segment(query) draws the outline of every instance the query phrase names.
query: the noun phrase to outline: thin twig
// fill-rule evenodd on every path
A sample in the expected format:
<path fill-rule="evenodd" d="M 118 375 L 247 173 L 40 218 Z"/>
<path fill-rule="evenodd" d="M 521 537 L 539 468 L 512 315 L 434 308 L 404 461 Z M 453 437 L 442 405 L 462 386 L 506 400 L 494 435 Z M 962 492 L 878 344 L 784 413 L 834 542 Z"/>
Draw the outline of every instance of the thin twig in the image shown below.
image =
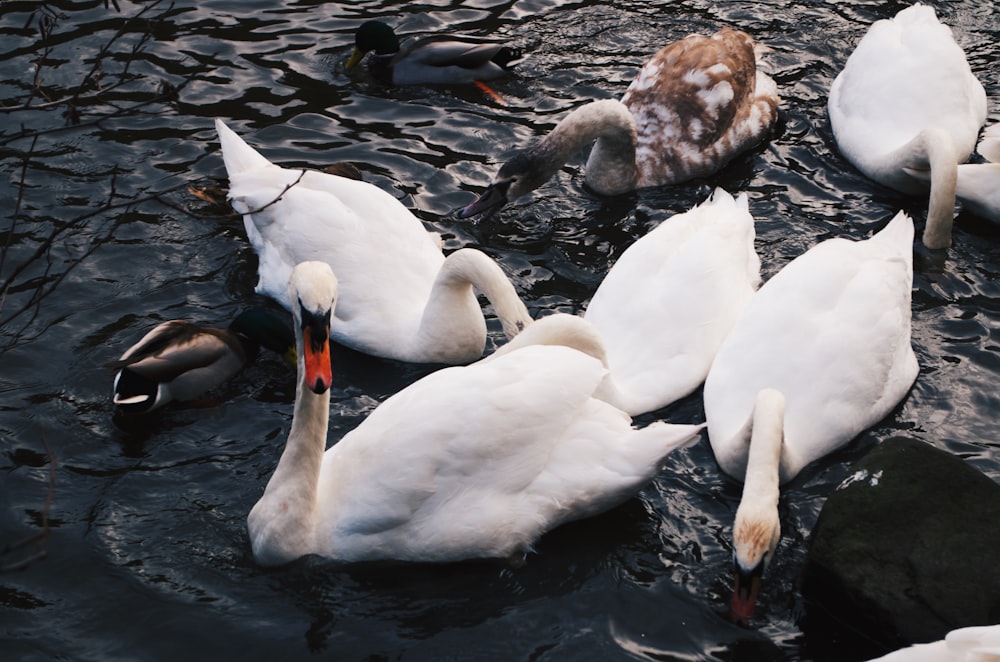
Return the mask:
<path fill-rule="evenodd" d="M 2 273 L 8 252 L 15 230 L 22 205 L 26 182 L 26 176 L 28 165 L 34 152 L 37 141 L 37 136 L 32 141 L 28 151 L 24 158 L 18 184 L 18 194 L 14 211 L 11 217 L 11 225 L 8 231 L 6 239 L 0 253 L 0 273 Z M 0 289 L 0 311 L 4 310 L 3 309 L 7 291 L 7 286 Z"/>
<path fill-rule="evenodd" d="M 193 81 L 195 73 L 166 92 L 157 94 L 146 101 L 140 102 L 126 108 L 116 108 L 115 112 L 91 120 L 85 121 L 72 125 L 52 127 L 47 129 L 35 130 L 28 130 L 24 128 L 18 133 L 0 139 L 0 145 L 6 145 L 16 140 L 25 138 L 51 134 L 69 130 L 75 130 L 87 127 L 100 126 L 104 121 L 137 114 L 143 107 L 176 99 L 177 94 Z"/>

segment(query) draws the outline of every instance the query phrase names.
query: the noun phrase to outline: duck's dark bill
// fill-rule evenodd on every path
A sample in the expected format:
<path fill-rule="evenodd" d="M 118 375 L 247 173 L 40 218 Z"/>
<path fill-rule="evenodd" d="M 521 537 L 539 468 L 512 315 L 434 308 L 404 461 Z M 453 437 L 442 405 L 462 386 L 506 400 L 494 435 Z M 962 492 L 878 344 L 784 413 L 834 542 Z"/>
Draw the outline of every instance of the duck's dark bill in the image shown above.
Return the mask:
<path fill-rule="evenodd" d="M 483 214 L 484 218 L 488 218 L 497 212 L 507 203 L 506 186 L 500 186 L 496 184 L 491 184 L 474 202 L 458 211 L 458 217 L 464 219 Z"/>

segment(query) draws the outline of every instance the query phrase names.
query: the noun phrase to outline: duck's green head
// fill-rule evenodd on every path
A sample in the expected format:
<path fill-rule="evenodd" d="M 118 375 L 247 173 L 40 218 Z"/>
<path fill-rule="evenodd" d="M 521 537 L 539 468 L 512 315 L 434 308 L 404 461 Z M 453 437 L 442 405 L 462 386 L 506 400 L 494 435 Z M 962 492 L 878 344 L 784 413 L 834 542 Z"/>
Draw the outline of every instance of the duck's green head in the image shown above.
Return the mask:
<path fill-rule="evenodd" d="M 237 316 L 230 325 L 229 330 L 236 334 L 247 344 L 262 346 L 276 353 L 292 366 L 296 366 L 297 362 L 294 333 L 286 322 L 267 311 L 260 309 L 250 309 Z"/>
<path fill-rule="evenodd" d="M 380 21 L 371 20 L 364 23 L 357 29 L 355 36 L 355 49 L 345 68 L 349 71 L 360 62 L 367 53 L 373 51 L 378 55 L 390 55 L 399 51 L 400 43 L 392 28 L 388 25 Z"/>

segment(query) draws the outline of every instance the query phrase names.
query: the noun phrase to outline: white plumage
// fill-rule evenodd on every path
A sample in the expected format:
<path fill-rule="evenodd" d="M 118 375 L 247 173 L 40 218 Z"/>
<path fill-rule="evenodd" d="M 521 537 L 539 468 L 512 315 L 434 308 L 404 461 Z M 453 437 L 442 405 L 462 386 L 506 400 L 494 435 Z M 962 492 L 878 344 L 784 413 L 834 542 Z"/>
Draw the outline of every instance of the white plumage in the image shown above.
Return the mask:
<path fill-rule="evenodd" d="M 718 187 L 709 199 L 690 210 L 667 219 L 625 250 L 609 271 L 589 303 L 584 317 L 600 332 L 606 347 L 608 366 L 619 391 L 618 406 L 633 415 L 661 408 L 694 391 L 704 380 L 721 344 L 760 284 L 760 261 L 754 249 L 755 229 L 745 193 L 735 198 Z"/>
<path fill-rule="evenodd" d="M 365 182 L 309 170 L 289 170 L 271 164 L 219 120 L 215 120 L 230 181 L 230 202 L 243 215 L 247 235 L 259 258 L 257 291 L 287 305 L 285 287 L 295 264 L 316 259 L 330 264 L 340 284 L 340 298 L 330 334 L 336 341 L 369 354 L 405 361 L 463 363 L 480 358 L 485 347 L 486 323 L 474 289 L 487 295 L 509 338 L 531 319 L 504 271 L 489 257 L 475 249 L 462 249 L 444 257 L 438 235 L 428 232 L 420 221 L 389 193 Z"/>
<path fill-rule="evenodd" d="M 710 440 L 722 470 L 740 480 L 743 476 L 749 435 L 748 424 L 757 392 L 768 387 L 781 391 L 787 400 L 781 470 L 782 483 L 792 478 L 806 465 L 837 448 L 886 416 L 905 394 L 917 375 L 917 362 L 910 343 L 913 223 L 902 211 L 884 229 L 862 242 L 837 237 L 820 243 L 792 261 L 761 287 L 719 350 L 706 382 L 704 397 Z"/>
<path fill-rule="evenodd" d="M 880 20 L 872 25 L 832 84 L 828 102 L 829 117 L 837 144 L 844 156 L 867 177 L 904 193 L 924 193 L 930 188 L 930 199 L 923 241 L 930 249 L 950 246 L 955 201 L 957 166 L 969 158 L 986 115 L 986 96 L 982 84 L 977 80 L 949 28 L 939 22 L 932 7 L 918 3 L 902 10 L 892 19 Z"/>
<path fill-rule="evenodd" d="M 751 614 L 760 575 L 773 554 L 779 538 L 778 485 L 795 477 L 804 466 L 838 448 L 884 417 L 903 399 L 916 377 L 919 368 L 910 343 L 913 223 L 902 211 L 884 229 L 863 242 L 837 238 L 824 241 L 792 261 L 761 287 L 721 346 L 705 382 L 704 403 L 711 447 L 722 470 L 745 484 L 734 528 L 734 554 L 737 570 L 737 590 L 734 594 L 734 613 L 745 620 Z"/>
<path fill-rule="evenodd" d="M 542 533 L 562 523 L 601 512 L 632 496 L 658 472 L 665 457 L 674 449 L 696 440 L 702 426 L 656 423 L 636 431 L 628 415 L 593 396 L 606 373 L 599 360 L 565 346 L 528 346 L 468 366 L 446 368 L 431 374 L 384 401 L 368 418 L 325 452 L 329 394 L 311 392 L 301 364 L 294 419 L 284 453 L 266 491 L 249 515 L 248 524 L 255 560 L 264 565 L 280 564 L 311 553 L 342 561 L 386 560 L 449 561 L 480 557 L 509 557 L 527 552 Z"/>
<path fill-rule="evenodd" d="M 869 662 L 1000 662 L 1000 624 L 996 625 L 960 628 L 949 632 L 943 640 L 935 642 L 915 645 L 895 651 Z"/>
<path fill-rule="evenodd" d="M 980 216 L 996 223 L 1000 223 L 1000 124 L 994 124 L 985 130 L 976 151 L 986 159 L 987 163 L 970 163 L 958 166 L 956 189 L 956 195 L 962 203 L 963 207 Z"/>

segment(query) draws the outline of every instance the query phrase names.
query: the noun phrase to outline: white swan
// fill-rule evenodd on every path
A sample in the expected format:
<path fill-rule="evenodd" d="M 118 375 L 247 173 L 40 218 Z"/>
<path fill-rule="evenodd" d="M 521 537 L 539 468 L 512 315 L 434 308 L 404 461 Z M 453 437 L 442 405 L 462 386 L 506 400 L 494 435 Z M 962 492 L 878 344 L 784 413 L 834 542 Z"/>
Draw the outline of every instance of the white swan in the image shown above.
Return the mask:
<path fill-rule="evenodd" d="M 779 538 L 778 487 L 811 462 L 835 450 L 884 417 L 902 400 L 917 376 L 918 364 L 910 343 L 913 222 L 901 211 L 884 229 L 866 240 L 855 242 L 840 238 L 824 241 L 792 261 L 761 287 L 721 346 L 706 380 L 703 396 L 711 446 L 721 469 L 745 484 L 734 526 L 734 557 L 737 577 L 732 606 L 733 617 L 747 621 L 751 616 L 763 570 L 772 557 Z"/>
<path fill-rule="evenodd" d="M 969 627 L 953 630 L 947 634 L 944 640 L 928 643 L 915 645 L 892 652 L 869 662 L 1000 662 L 1000 624 L 994 625 Z"/>
<path fill-rule="evenodd" d="M 632 416 L 659 409 L 694 391 L 704 381 L 717 350 L 755 292 L 760 280 L 760 261 L 754 249 L 755 226 L 744 193 L 736 199 L 719 187 L 705 202 L 688 211 L 669 218 L 628 247 L 612 267 L 590 301 L 584 317 L 593 327 L 591 331 L 568 315 L 551 315 L 535 321 L 507 346 L 515 348 L 528 344 L 567 344 L 574 347 L 581 337 L 587 337 L 588 345 L 600 348 L 589 352 L 601 358 L 609 370 L 603 398 Z"/>
<path fill-rule="evenodd" d="M 261 565 L 279 565 L 310 553 L 345 562 L 384 560 L 445 562 L 471 558 L 510 558 L 527 552 L 542 533 L 566 521 L 596 514 L 631 497 L 656 474 L 668 453 L 699 438 L 702 426 L 656 423 L 636 431 L 629 416 L 592 396 L 606 372 L 597 359 L 564 346 L 531 346 L 467 366 L 446 368 L 433 373 L 384 401 L 366 420 L 325 452 L 329 406 L 328 374 L 313 375 L 321 365 L 329 372 L 328 357 L 314 358 L 309 337 L 302 338 L 303 327 L 314 342 L 323 335 L 317 324 L 330 316 L 335 299 L 332 273 L 322 263 L 306 263 L 295 268 L 289 286 L 300 357 L 294 416 L 285 449 L 263 495 L 249 514 L 248 527 L 254 558 Z"/>
<path fill-rule="evenodd" d="M 230 182 L 230 199 L 234 209 L 243 214 L 247 235 L 259 258 L 257 291 L 288 305 L 284 292 L 294 264 L 317 259 L 330 264 L 339 281 L 340 297 L 330 333 L 335 341 L 372 355 L 412 362 L 466 363 L 482 357 L 486 338 L 486 323 L 474 289 L 486 294 L 509 338 L 531 320 L 527 310 L 503 270 L 489 257 L 474 249 L 461 249 L 444 257 L 437 234 L 429 233 L 418 219 L 390 194 L 369 183 L 314 171 L 284 169 L 272 164 L 217 119 L 216 125 Z"/>
<path fill-rule="evenodd" d="M 977 148 L 978 153 L 986 159 L 987 163 L 981 163 L 958 165 L 956 194 L 963 206 L 973 213 L 1000 224 L 1000 124 L 994 124 L 985 130 Z"/>
<path fill-rule="evenodd" d="M 660 50 L 645 64 L 620 100 L 593 101 L 569 113 L 542 141 L 518 154 L 501 167 L 492 183 L 478 199 L 460 211 L 459 217 L 496 213 L 505 203 L 543 185 L 567 160 L 584 147 L 594 142 L 586 167 L 586 183 L 601 195 L 617 195 L 637 188 L 677 183 L 714 173 L 739 154 L 761 142 L 777 118 L 779 99 L 775 81 L 756 68 L 756 46 L 748 34 L 725 28 L 711 36 L 691 35 Z"/>
<path fill-rule="evenodd" d="M 832 84 L 828 102 L 829 117 L 838 147 L 845 157 L 867 177 L 904 193 L 926 193 L 929 182 L 930 196 L 923 242 L 930 249 L 950 246 L 955 203 L 956 167 L 970 156 L 986 116 L 986 96 L 983 86 L 974 76 L 960 46 L 955 41 L 949 28 L 939 22 L 932 7 L 918 3 L 899 12 L 893 19 L 877 20 L 863 37 Z"/>

